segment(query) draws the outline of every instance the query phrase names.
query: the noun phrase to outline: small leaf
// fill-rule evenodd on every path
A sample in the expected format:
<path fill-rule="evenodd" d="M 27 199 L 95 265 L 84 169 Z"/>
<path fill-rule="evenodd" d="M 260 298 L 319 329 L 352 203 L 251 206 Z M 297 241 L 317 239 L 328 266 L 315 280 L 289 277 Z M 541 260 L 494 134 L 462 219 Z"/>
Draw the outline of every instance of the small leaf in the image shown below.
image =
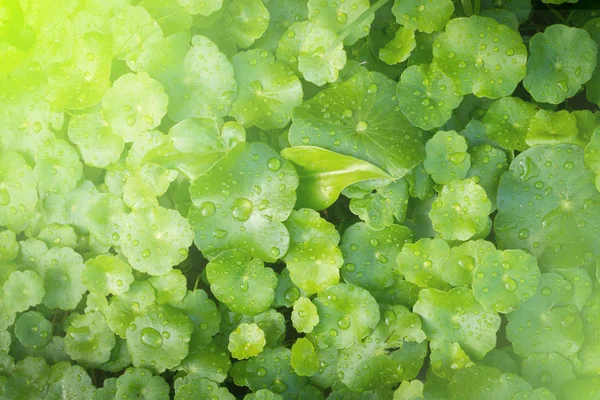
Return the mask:
<path fill-rule="evenodd" d="M 298 171 L 300 179 L 300 185 L 298 189 L 298 196 L 297 207 L 305 207 L 320 210 L 327 208 L 336 201 L 343 189 L 357 182 L 372 179 L 392 179 L 389 175 L 377 167 L 365 161 L 348 156 L 339 154 L 319 147 L 309 146 L 300 146 L 283 149 L 281 155 L 298 166 Z"/>

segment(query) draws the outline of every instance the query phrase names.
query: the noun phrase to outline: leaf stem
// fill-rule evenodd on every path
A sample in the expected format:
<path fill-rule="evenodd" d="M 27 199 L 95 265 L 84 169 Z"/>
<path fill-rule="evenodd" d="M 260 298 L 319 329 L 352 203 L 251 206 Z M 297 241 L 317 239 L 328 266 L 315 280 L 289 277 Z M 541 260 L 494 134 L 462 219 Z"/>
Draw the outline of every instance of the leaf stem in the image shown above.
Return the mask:
<path fill-rule="evenodd" d="M 475 15 L 479 15 L 481 10 L 481 0 L 474 0 L 473 7 L 473 14 Z"/>
<path fill-rule="evenodd" d="M 331 46 L 328 48 L 323 57 L 325 58 L 329 56 L 331 52 L 335 50 L 338 45 L 343 44 L 344 40 L 359 26 L 366 20 L 375 14 L 377 10 L 390 1 L 388 0 L 378 0 L 368 9 L 360 15 L 357 19 L 344 29 Z"/>
<path fill-rule="evenodd" d="M 566 25 L 568 25 L 568 20 L 560 13 L 555 9 L 548 4 L 546 4 L 547 7 L 554 16 L 561 22 Z"/>
<path fill-rule="evenodd" d="M 468 17 L 473 15 L 473 6 L 471 0 L 461 0 L 462 6 L 463 6 L 463 10 L 466 16 L 468 16 Z"/>

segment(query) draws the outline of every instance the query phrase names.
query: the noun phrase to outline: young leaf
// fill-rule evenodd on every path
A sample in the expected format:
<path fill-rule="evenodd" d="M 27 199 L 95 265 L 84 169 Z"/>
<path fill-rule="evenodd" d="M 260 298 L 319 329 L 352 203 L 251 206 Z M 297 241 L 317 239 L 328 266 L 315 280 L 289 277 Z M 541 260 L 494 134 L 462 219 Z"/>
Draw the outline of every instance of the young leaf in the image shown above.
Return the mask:
<path fill-rule="evenodd" d="M 322 91 L 317 95 L 294 110 L 293 123 L 290 129 L 289 139 L 292 146 L 308 145 L 321 147 L 341 154 L 358 158 L 374 164 L 390 174 L 394 178 L 401 178 L 424 159 L 423 133 L 413 127 L 394 103 L 396 83 L 380 73 L 361 71 L 349 78 Z"/>
<path fill-rule="evenodd" d="M 297 207 L 305 207 L 320 210 L 327 208 L 336 201 L 343 189 L 357 182 L 372 179 L 392 179 L 387 173 L 370 163 L 356 158 L 340 154 L 316 146 L 299 146 L 283 149 L 281 156 L 297 165 L 300 182 L 298 193 Z"/>

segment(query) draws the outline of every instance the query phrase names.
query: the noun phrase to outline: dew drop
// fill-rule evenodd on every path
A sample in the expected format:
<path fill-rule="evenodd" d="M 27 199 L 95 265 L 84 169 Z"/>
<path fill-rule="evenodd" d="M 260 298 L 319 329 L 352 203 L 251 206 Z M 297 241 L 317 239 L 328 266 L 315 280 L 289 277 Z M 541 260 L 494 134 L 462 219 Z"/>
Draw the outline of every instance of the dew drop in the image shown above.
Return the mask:
<path fill-rule="evenodd" d="M 163 339 L 161 334 L 155 329 L 150 327 L 146 327 L 141 330 L 141 342 L 146 345 L 154 349 L 160 348 L 163 343 Z"/>
<path fill-rule="evenodd" d="M 510 278 L 505 278 L 504 281 L 504 286 L 505 290 L 509 292 L 513 292 L 517 290 L 518 286 L 517 282 L 514 279 Z"/>
<path fill-rule="evenodd" d="M 227 235 L 227 231 L 220 229 L 216 229 L 213 231 L 213 235 L 217 238 L 222 238 L 226 236 Z"/>
<path fill-rule="evenodd" d="M 466 157 L 467 157 L 468 153 L 464 152 L 455 152 L 448 155 L 448 160 L 453 163 L 453 164 L 458 165 L 465 161 Z"/>
<path fill-rule="evenodd" d="M 245 198 L 237 198 L 233 203 L 232 216 L 239 221 L 245 221 L 249 219 L 252 214 L 254 208 L 253 203 L 249 200 Z"/>
<path fill-rule="evenodd" d="M 349 317 L 347 316 L 343 316 L 345 317 L 340 318 L 337 322 L 338 327 L 343 330 L 347 330 L 350 326 L 351 325 L 351 321 Z"/>
<path fill-rule="evenodd" d="M 200 208 L 200 214 L 205 217 L 208 217 L 214 215 L 216 210 L 215 205 L 214 203 L 208 201 L 202 203 L 199 208 Z"/>
<path fill-rule="evenodd" d="M 145 258 L 149 258 L 151 254 L 151 251 L 149 249 L 145 249 L 142 253 L 142 257 Z"/>
<path fill-rule="evenodd" d="M 9 193 L 7 189 L 3 188 L 0 188 L 0 206 L 7 206 L 10 202 L 11 198 Z"/>
<path fill-rule="evenodd" d="M 272 158 L 268 160 L 267 167 L 272 171 L 278 171 L 281 167 L 281 161 L 277 158 Z"/>

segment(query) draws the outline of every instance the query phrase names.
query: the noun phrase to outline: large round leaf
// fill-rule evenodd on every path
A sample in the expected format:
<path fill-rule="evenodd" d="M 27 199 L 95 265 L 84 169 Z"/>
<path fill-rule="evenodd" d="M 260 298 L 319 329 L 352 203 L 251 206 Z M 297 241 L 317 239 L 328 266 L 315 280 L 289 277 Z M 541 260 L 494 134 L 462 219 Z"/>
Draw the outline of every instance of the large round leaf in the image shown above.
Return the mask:
<path fill-rule="evenodd" d="M 449 120 L 452 114 L 452 110 L 458 107 L 463 98 L 456 88 L 452 80 L 445 74 L 434 66 L 429 65 L 413 65 L 403 72 L 397 88 L 397 94 L 402 112 L 412 124 L 426 130 L 430 130 L 441 126 Z"/>
<path fill-rule="evenodd" d="M 528 103 L 517 97 L 504 97 L 491 104 L 483 119 L 486 136 L 507 149 L 523 151 L 529 147 L 525 141 L 528 131 L 530 121 L 536 112 L 536 105 Z"/>
<path fill-rule="evenodd" d="M 424 289 L 419 294 L 419 299 L 412 310 L 421 316 L 424 330 L 429 340 L 457 342 L 470 356 L 481 358 L 496 346 L 496 332 L 499 328 L 501 320 L 497 314 L 486 312 L 467 288 L 456 288 L 446 292 L 435 289 Z"/>
<path fill-rule="evenodd" d="M 332 346 L 339 349 L 348 348 L 368 335 L 376 326 L 380 318 L 380 312 L 376 300 L 364 289 L 348 284 L 342 283 L 331 287 L 320 293 L 314 301 L 319 313 L 319 322 L 314 328 L 310 335 L 320 348 Z"/>
<path fill-rule="evenodd" d="M 437 38 L 433 46 L 434 62 L 444 73 L 452 78 L 462 94 L 472 93 L 479 97 L 499 98 L 509 95 L 514 91 L 517 85 L 526 75 L 526 65 L 527 50 L 519 33 L 489 18 L 477 16 L 466 18 L 455 18 L 449 22 L 444 33 Z"/>
<path fill-rule="evenodd" d="M 268 309 L 274 298 L 274 290 L 277 284 L 277 279 L 275 273 L 271 268 L 265 267 L 263 261 L 252 257 L 246 250 L 234 249 L 222 253 L 209 262 L 206 268 L 207 278 L 211 285 L 211 291 L 218 300 L 225 303 L 232 311 L 249 315 L 257 314 Z"/>
<path fill-rule="evenodd" d="M 299 79 L 288 66 L 274 59 L 273 55 L 263 50 L 257 49 L 236 54 L 232 60 L 239 91 L 238 96 L 232 106 L 230 115 L 236 118 L 238 122 L 247 127 L 255 125 L 263 129 L 274 129 L 286 127 L 291 117 L 292 110 L 302 102 L 302 87 Z"/>
<path fill-rule="evenodd" d="M 322 91 L 312 99 L 304 103 L 294 111 L 293 122 L 288 138 L 293 146 L 310 145 L 322 147 L 346 155 L 355 157 L 375 164 L 396 178 L 402 177 L 424 159 L 424 149 L 422 141 L 422 133 L 411 125 L 396 105 L 395 82 L 376 72 L 361 71 L 347 80 Z"/>
<path fill-rule="evenodd" d="M 438 0 L 434 1 L 420 0 L 397 0 L 394 4 L 392 11 L 395 16 L 398 23 L 403 25 L 408 28 L 428 33 L 441 30 L 443 29 L 450 19 L 454 11 L 454 3 L 450 0 Z"/>
<path fill-rule="evenodd" d="M 429 213 L 433 227 L 439 233 L 441 237 L 447 240 L 467 240 L 484 231 L 488 224 L 488 216 L 491 210 L 491 204 L 484 189 L 471 179 L 452 181 L 444 186 L 438 198 L 433 202 L 431 211 Z"/>
<path fill-rule="evenodd" d="M 478 301 L 488 310 L 503 313 L 508 313 L 519 307 L 522 303 L 533 295 L 536 291 L 540 277 L 540 273 L 535 257 L 521 250 L 507 250 L 503 251 L 497 250 L 484 258 L 479 264 L 474 272 L 473 293 Z"/>
<path fill-rule="evenodd" d="M 127 215 L 124 219 L 121 231 L 121 249 L 133 268 L 151 275 L 164 275 L 175 265 L 187 258 L 189 245 L 191 245 L 193 236 L 188 223 L 177 211 L 160 207 L 149 209 L 138 209 Z"/>
<path fill-rule="evenodd" d="M 235 248 L 245 249 L 255 257 L 272 263 L 286 253 L 289 246 L 289 235 L 285 227 L 281 222 L 286 220 L 293 209 L 296 199 L 295 190 L 298 185 L 298 178 L 293 166 L 263 143 L 241 143 L 233 149 L 211 169 L 194 182 L 190 188 L 190 192 L 193 203 L 188 218 L 195 232 L 195 243 L 207 258 L 211 259 L 224 250 Z"/>
<path fill-rule="evenodd" d="M 395 282 L 394 270 L 396 265 L 395 261 L 404 245 L 412 239 L 412 232 L 404 226 L 393 224 L 380 231 L 376 231 L 368 227 L 365 223 L 359 222 L 347 228 L 344 233 L 340 247 L 343 255 L 345 263 L 342 269 L 342 275 L 345 281 L 362 287 L 368 290 L 382 289 L 391 286 Z"/>
<path fill-rule="evenodd" d="M 510 170 L 502 176 L 498 190 L 498 214 L 495 220 L 495 230 L 500 247 L 525 249 L 538 258 L 541 268 L 547 270 L 573 268 L 593 260 L 600 250 L 600 233 L 597 226 L 591 222 L 600 218 L 600 195 L 595 188 L 593 173 L 584 167 L 583 149 L 574 145 L 565 144 L 554 146 L 545 145 L 532 148 L 518 155 L 511 164 Z"/>
<path fill-rule="evenodd" d="M 522 83 L 536 101 L 554 104 L 559 104 L 568 98 L 573 97 L 592 76 L 597 63 L 597 55 L 598 47 L 596 43 L 585 30 L 563 25 L 551 25 L 544 32 L 535 34 L 531 39 L 529 44 L 531 55 L 527 64 L 527 75 Z"/>

